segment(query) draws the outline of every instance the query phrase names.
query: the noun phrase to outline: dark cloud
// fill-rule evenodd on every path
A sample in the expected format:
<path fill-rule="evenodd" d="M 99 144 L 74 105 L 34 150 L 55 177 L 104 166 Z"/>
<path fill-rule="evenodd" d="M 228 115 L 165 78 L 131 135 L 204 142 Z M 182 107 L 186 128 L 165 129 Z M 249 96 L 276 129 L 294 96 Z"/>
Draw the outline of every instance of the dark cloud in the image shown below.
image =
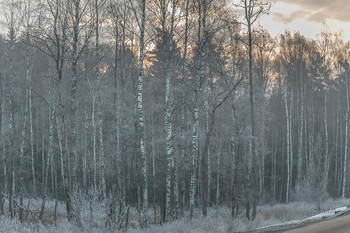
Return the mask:
<path fill-rule="evenodd" d="M 280 21 L 284 22 L 283 19 L 287 20 L 288 19 L 293 21 L 298 18 L 303 18 L 313 22 L 321 23 L 328 19 L 332 19 L 340 21 L 350 23 L 350 0 L 277 0 L 281 2 L 300 6 L 300 11 L 305 12 L 309 12 L 309 14 L 303 15 L 299 13 L 296 14 L 292 17 L 294 13 L 290 15 L 285 16 L 284 18 L 280 18 Z M 276 20 L 279 18 L 277 16 Z M 283 12 L 280 13 L 283 14 Z"/>

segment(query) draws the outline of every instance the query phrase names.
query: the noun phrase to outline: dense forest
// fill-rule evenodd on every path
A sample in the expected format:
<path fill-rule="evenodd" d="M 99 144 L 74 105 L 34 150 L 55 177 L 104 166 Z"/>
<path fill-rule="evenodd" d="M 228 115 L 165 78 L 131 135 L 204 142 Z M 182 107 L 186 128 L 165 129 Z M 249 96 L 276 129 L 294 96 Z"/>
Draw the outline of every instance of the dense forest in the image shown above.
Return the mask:
<path fill-rule="evenodd" d="M 147 214 L 147 209 L 154 209 L 162 223 L 185 217 L 192 218 L 198 209 L 204 217 L 209 207 L 226 206 L 232 209 L 232 218 L 243 211 L 248 219 L 255 219 L 257 205 L 283 203 L 298 200 L 314 202 L 319 209 L 322 201 L 329 197 L 349 197 L 349 161 L 350 66 L 350 43 L 343 40 L 342 34 L 330 31 L 326 25 L 315 40 L 287 31 L 273 39 L 259 23 L 259 19 L 270 12 L 271 4 L 260 0 L 242 0 L 233 2 L 220 0 L 3 0 L 1 10 L 3 31 L 0 41 L 0 214 L 23 220 L 26 198 L 40 199 L 42 203 L 39 219 L 45 215 L 45 204 L 49 198 L 66 202 L 67 219 L 74 221 L 76 217 L 72 195 L 78 192 L 87 193 L 98 192 L 98 200 L 107 200 L 106 211 L 111 221 L 118 221 L 121 229 L 127 227 L 129 207 L 137 207 L 140 225 L 144 227 L 154 222 Z"/>

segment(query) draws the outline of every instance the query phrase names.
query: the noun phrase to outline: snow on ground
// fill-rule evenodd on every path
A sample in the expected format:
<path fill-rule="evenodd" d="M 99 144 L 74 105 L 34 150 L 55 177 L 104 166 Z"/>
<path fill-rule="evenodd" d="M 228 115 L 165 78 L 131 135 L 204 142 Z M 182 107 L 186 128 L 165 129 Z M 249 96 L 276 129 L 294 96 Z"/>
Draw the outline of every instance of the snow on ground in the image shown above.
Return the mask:
<path fill-rule="evenodd" d="M 193 220 L 191 221 L 187 218 L 182 219 L 166 224 L 150 224 L 150 227 L 145 230 L 139 229 L 137 223 L 136 210 L 130 209 L 130 225 L 128 233 L 152 233 L 156 232 L 163 233 L 211 233 L 242 232 L 257 229 L 266 229 L 273 226 L 279 226 L 291 224 L 298 224 L 304 221 L 310 221 L 323 218 L 345 210 L 350 202 L 350 199 L 334 200 L 331 199 L 323 203 L 324 212 L 315 215 L 314 205 L 310 203 L 300 202 L 293 202 L 287 205 L 279 204 L 271 206 L 269 205 L 259 206 L 256 219 L 253 221 L 248 221 L 245 217 L 244 209 L 237 218 L 233 219 L 230 214 L 230 209 L 225 207 L 217 208 L 210 208 L 208 212 L 208 217 L 204 218 L 200 216 L 200 210 L 197 211 Z M 0 219 L 0 233 L 78 233 L 83 232 L 90 233 L 97 233 L 114 232 L 105 228 L 105 217 L 98 208 L 94 219 L 89 219 L 89 215 L 82 213 L 82 221 L 79 227 L 61 218 L 53 224 L 33 222 L 26 222 L 22 223 L 15 219 L 11 220 L 3 216 Z M 64 203 L 60 203 L 58 207 L 58 213 L 64 211 Z M 40 204 L 30 200 L 29 204 L 34 208 Z M 48 209 L 52 209 L 55 202 L 47 202 Z M 149 218 L 153 220 L 153 210 L 149 209 Z"/>
<path fill-rule="evenodd" d="M 335 215 L 335 210 L 329 210 L 325 211 L 325 212 L 314 215 L 305 219 L 304 221 L 314 220 L 321 219 L 334 215 Z M 344 211 L 346 209 L 346 205 L 345 207 Z"/>
<path fill-rule="evenodd" d="M 350 207 L 346 206 L 343 206 L 345 207 L 340 207 L 335 209 L 335 213 L 337 213 L 345 210 Z"/>

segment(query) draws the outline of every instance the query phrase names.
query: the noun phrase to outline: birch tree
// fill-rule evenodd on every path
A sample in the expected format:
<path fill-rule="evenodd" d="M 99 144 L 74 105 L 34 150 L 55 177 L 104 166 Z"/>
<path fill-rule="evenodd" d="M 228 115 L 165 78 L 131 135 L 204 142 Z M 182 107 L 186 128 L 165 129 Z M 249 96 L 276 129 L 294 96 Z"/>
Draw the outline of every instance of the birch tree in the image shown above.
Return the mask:
<path fill-rule="evenodd" d="M 166 86 L 165 97 L 165 121 L 166 143 L 165 149 L 166 151 L 167 170 L 166 173 L 166 207 L 165 218 L 168 222 L 170 218 L 170 211 L 171 205 L 170 207 L 171 195 L 171 182 L 175 180 L 171 178 L 174 168 L 173 136 L 172 109 L 172 105 L 171 90 L 172 92 L 171 75 L 172 58 L 173 48 L 173 44 L 174 24 L 175 14 L 177 7 L 178 0 L 172 0 L 171 8 L 172 8 L 170 24 L 169 53 L 168 57 L 166 58 L 165 71 Z M 164 7 L 168 7 L 165 5 L 164 3 Z"/>
<path fill-rule="evenodd" d="M 71 123 L 71 134 L 70 147 L 73 153 L 74 157 L 74 161 L 72 174 L 73 182 L 76 183 L 76 173 L 78 160 L 77 149 L 77 134 L 76 125 L 77 99 L 76 95 L 78 84 L 78 77 L 79 75 L 77 66 L 80 58 L 84 50 L 87 46 L 90 39 L 90 35 L 92 34 L 92 30 L 88 30 L 82 42 L 80 39 L 82 32 L 87 31 L 86 27 L 91 23 L 90 20 L 84 21 L 83 17 L 87 17 L 87 12 L 90 0 L 74 0 L 69 3 L 69 8 L 68 8 L 71 20 L 73 25 L 72 39 L 72 49 L 71 53 L 72 59 L 71 63 L 72 71 L 71 102 L 70 100 L 71 116 L 70 115 Z"/>
<path fill-rule="evenodd" d="M 99 133 L 100 151 L 99 156 L 101 176 L 101 184 L 103 195 L 106 198 L 105 174 L 104 153 L 103 135 L 102 126 L 102 111 L 100 92 L 101 83 L 103 74 L 101 74 L 100 67 L 100 38 L 101 26 L 104 19 L 102 13 L 103 15 L 103 10 L 105 6 L 106 0 L 94 0 L 93 4 L 94 8 L 94 22 L 95 28 L 94 26 L 95 34 L 95 70 L 96 74 L 97 86 L 94 94 L 95 96 L 93 99 L 97 101 L 98 109 L 98 114 L 100 126 Z M 98 162 L 96 160 L 96 124 L 97 123 L 93 122 L 94 134 L 94 162 Z M 95 114 L 95 102 L 93 102 L 92 119 L 94 122 L 96 117 Z M 95 173 L 94 176 L 95 188 L 96 186 L 96 177 L 97 175 L 96 166 L 94 163 L 94 169 Z"/>
<path fill-rule="evenodd" d="M 184 169 L 185 161 L 185 142 L 186 144 L 185 137 L 185 104 L 186 92 L 185 88 L 186 70 L 187 57 L 188 43 L 189 18 L 189 5 L 190 1 L 186 0 L 185 13 L 185 20 L 184 43 L 184 48 L 182 65 L 181 78 L 181 121 L 180 125 L 181 129 L 180 137 L 181 143 L 180 142 L 181 148 L 181 176 L 182 174 L 181 181 L 180 193 L 181 195 L 181 207 L 180 214 L 183 218 L 184 215 L 185 197 L 185 180 L 186 178 L 184 174 L 185 168 Z"/>
<path fill-rule="evenodd" d="M 342 193 L 341 191 L 342 198 L 345 198 L 346 192 L 347 175 L 348 159 L 348 143 L 349 137 L 348 139 L 349 123 L 350 106 L 349 91 L 349 82 L 348 77 L 350 69 L 349 70 L 349 65 L 347 61 L 340 61 L 344 69 L 345 88 L 346 94 L 345 93 L 346 103 L 345 121 L 344 138 L 344 152 L 343 150 L 344 156 L 343 167 L 342 171 L 343 175 L 342 186 Z"/>
<path fill-rule="evenodd" d="M 140 27 L 139 57 L 139 69 L 137 91 L 137 102 L 138 124 L 138 136 L 139 144 L 140 166 L 141 182 L 140 180 L 142 191 L 142 211 L 143 221 L 144 227 L 147 227 L 148 223 L 147 213 L 148 209 L 148 192 L 147 187 L 148 189 L 147 178 L 147 160 L 145 144 L 144 119 L 143 93 L 143 87 L 144 65 L 144 58 L 145 36 L 146 9 L 146 0 L 141 0 L 141 21 L 139 25 Z M 138 19 L 136 9 L 133 9 L 136 17 Z"/>
<path fill-rule="evenodd" d="M 55 67 L 56 100 L 55 107 L 56 118 L 59 143 L 60 147 L 62 172 L 63 177 L 65 201 L 68 220 L 72 220 L 73 216 L 71 211 L 70 176 L 69 172 L 67 144 L 66 117 L 64 109 L 64 103 L 62 100 L 63 94 L 64 96 L 62 83 L 64 66 L 67 58 L 67 42 L 68 17 L 66 9 L 67 2 L 58 0 L 47 0 L 47 4 L 45 10 L 45 14 L 48 18 L 44 18 L 42 14 L 40 21 L 43 20 L 46 24 L 44 25 L 40 23 L 37 26 L 34 36 L 34 40 L 38 43 L 38 47 L 53 60 Z"/>
<path fill-rule="evenodd" d="M 269 14 L 271 5 L 260 0 L 240 0 L 239 4 L 235 4 L 235 6 L 244 10 L 244 20 L 246 21 L 241 23 L 247 27 L 248 41 L 249 70 L 249 87 L 250 105 L 251 111 L 250 115 L 251 119 L 251 131 L 252 157 L 251 161 L 252 161 L 251 187 L 253 195 L 253 208 L 252 219 L 255 219 L 256 215 L 256 211 L 257 199 L 255 196 L 257 192 L 256 155 L 256 126 L 255 119 L 254 92 L 253 64 L 253 41 L 252 37 L 253 33 L 253 26 L 256 22 L 262 15 Z"/>
<path fill-rule="evenodd" d="M 15 168 L 14 170 L 16 156 L 15 156 L 17 148 L 16 145 L 16 132 L 15 111 L 14 86 L 13 84 L 15 76 L 15 63 L 14 59 L 15 53 L 15 47 L 17 42 L 19 31 L 22 21 L 18 16 L 18 11 L 20 6 L 18 1 L 12 0 L 9 2 L 4 2 L 6 11 L 5 14 L 6 25 L 8 32 L 7 34 L 8 44 L 7 56 L 9 65 L 7 77 L 7 86 L 8 90 L 7 97 L 9 112 L 10 114 L 8 123 L 9 141 L 9 150 L 10 148 L 8 159 L 10 163 L 8 167 L 9 169 L 9 207 L 10 217 L 13 218 L 15 214 L 14 206 L 15 190 Z M 20 197 L 23 202 L 23 171 L 20 164 L 19 174 L 20 178 Z M 23 161 L 23 158 L 20 154 L 20 161 Z"/>
<path fill-rule="evenodd" d="M 320 50 L 322 57 L 322 71 L 324 82 L 324 112 L 323 110 L 324 116 L 324 134 L 325 140 L 324 171 L 324 178 L 326 183 L 326 187 L 327 187 L 328 181 L 328 176 L 330 163 L 329 146 L 328 122 L 328 109 L 327 107 L 328 103 L 329 81 L 329 70 L 328 65 L 329 61 L 329 52 L 331 44 L 331 36 L 330 32 L 324 31 L 322 31 L 319 40 L 319 45 L 321 52 Z"/>
<path fill-rule="evenodd" d="M 198 158 L 199 148 L 198 134 L 199 122 L 199 113 L 200 103 L 202 84 L 205 78 L 205 67 L 206 45 L 206 22 L 207 4 L 207 0 L 200 0 L 198 8 L 199 12 L 198 39 L 198 52 L 199 56 L 197 68 L 197 72 L 195 80 L 195 87 L 194 108 L 193 113 L 194 121 L 192 127 L 192 139 L 191 160 L 191 164 L 190 168 L 191 172 L 190 177 L 190 218 L 193 219 L 195 201 L 196 187 L 196 166 Z M 207 196 L 207 189 L 204 187 L 205 196 Z M 202 185 L 206 186 L 208 184 L 204 182 Z M 204 172 L 206 176 L 206 168 L 204 168 Z"/>

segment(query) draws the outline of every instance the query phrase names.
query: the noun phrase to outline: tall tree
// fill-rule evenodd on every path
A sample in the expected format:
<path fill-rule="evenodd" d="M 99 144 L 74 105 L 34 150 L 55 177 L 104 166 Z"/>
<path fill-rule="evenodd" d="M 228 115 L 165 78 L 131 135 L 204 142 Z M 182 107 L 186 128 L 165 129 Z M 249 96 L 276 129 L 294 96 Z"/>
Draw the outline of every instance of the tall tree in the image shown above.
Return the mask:
<path fill-rule="evenodd" d="M 250 89 L 249 94 L 250 98 L 251 118 L 251 128 L 252 160 L 252 170 L 250 178 L 250 184 L 252 189 L 253 199 L 253 208 L 252 219 L 255 219 L 256 215 L 257 196 L 257 189 L 256 150 L 256 130 L 254 98 L 254 90 L 253 67 L 253 41 L 252 37 L 253 33 L 253 25 L 261 16 L 265 14 L 269 14 L 271 5 L 260 0 L 240 0 L 239 4 L 235 4 L 236 7 L 244 9 L 244 16 L 245 22 L 241 23 L 247 27 L 248 40 L 249 68 L 249 79 Z M 248 204 L 246 209 L 250 209 L 249 204 Z M 249 216 L 249 214 L 246 215 Z"/>
<path fill-rule="evenodd" d="M 169 47 L 169 54 L 166 59 L 165 70 L 166 87 L 165 96 L 165 121 L 166 143 L 166 147 L 165 145 L 166 153 L 167 168 L 166 173 L 166 206 L 165 217 L 166 221 L 170 221 L 170 211 L 171 205 L 170 207 L 171 195 L 171 183 L 174 182 L 174 177 L 172 180 L 172 174 L 174 170 L 174 163 L 173 140 L 173 126 L 172 119 L 173 121 L 172 111 L 173 113 L 172 106 L 172 101 L 171 94 L 172 90 L 171 77 L 171 70 L 172 62 L 173 48 L 174 26 L 175 14 L 177 7 L 178 0 L 172 0 L 171 9 L 172 7 L 170 24 Z M 168 7 L 165 5 L 164 3 L 164 7 Z"/>
<path fill-rule="evenodd" d="M 140 156 L 140 167 L 142 195 L 142 211 L 143 221 L 144 227 L 147 227 L 148 223 L 147 213 L 148 209 L 148 192 L 147 187 L 148 189 L 147 178 L 147 160 L 145 144 L 144 121 L 143 91 L 144 64 L 144 58 L 145 36 L 146 9 L 146 0 L 141 0 L 141 23 L 139 24 L 140 28 L 139 27 L 140 32 L 139 53 L 139 72 L 138 77 L 137 100 L 138 125 L 139 154 Z M 137 14 L 136 9 L 133 10 L 137 19 Z"/>
<path fill-rule="evenodd" d="M 34 39 L 37 43 L 39 48 L 53 60 L 55 67 L 55 81 L 56 87 L 55 92 L 56 96 L 55 110 L 59 143 L 61 156 L 61 169 L 62 169 L 64 193 L 66 205 L 67 216 L 69 220 L 73 219 L 70 186 L 70 178 L 68 162 L 69 158 L 67 146 L 66 115 L 64 109 L 63 93 L 64 89 L 63 84 L 63 77 L 64 67 L 67 57 L 67 43 L 68 17 L 66 9 L 67 3 L 66 1 L 56 0 L 47 0 L 47 4 L 45 5 L 44 14 L 40 14 L 39 21 L 34 35 Z M 42 17 L 46 14 L 46 18 Z"/>

